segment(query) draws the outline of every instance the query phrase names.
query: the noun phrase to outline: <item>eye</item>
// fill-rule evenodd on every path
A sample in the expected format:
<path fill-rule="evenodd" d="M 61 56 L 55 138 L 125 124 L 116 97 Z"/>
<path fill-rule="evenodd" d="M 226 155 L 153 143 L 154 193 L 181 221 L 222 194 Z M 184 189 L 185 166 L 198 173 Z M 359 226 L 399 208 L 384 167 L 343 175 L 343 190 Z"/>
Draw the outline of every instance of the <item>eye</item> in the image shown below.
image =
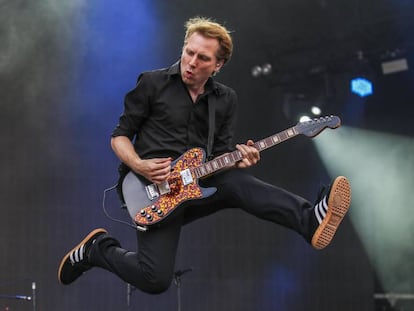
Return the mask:
<path fill-rule="evenodd" d="M 208 61 L 211 59 L 209 57 L 204 55 L 200 55 L 199 58 L 203 61 Z"/>

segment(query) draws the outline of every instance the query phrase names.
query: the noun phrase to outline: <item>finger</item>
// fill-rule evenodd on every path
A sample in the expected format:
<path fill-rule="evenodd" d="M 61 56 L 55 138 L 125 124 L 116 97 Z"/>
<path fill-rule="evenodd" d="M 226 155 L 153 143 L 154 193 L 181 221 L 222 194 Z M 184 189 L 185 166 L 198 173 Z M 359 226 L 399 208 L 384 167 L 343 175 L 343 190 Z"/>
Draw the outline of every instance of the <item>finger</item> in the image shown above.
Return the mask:
<path fill-rule="evenodd" d="M 243 159 L 237 163 L 237 167 L 240 168 L 246 168 L 251 166 L 252 165 L 249 160 L 245 158 L 246 159 Z"/>
<path fill-rule="evenodd" d="M 170 167 L 171 163 L 171 161 L 154 161 L 156 162 L 152 162 L 152 169 L 157 170 L 163 169 L 167 167 Z"/>
<path fill-rule="evenodd" d="M 246 145 L 251 146 L 255 145 L 254 144 L 253 140 L 248 140 L 246 143 Z"/>
<path fill-rule="evenodd" d="M 155 163 L 162 163 L 171 162 L 172 160 L 172 158 L 170 157 L 166 158 L 157 158 L 153 159 Z"/>
<path fill-rule="evenodd" d="M 171 169 L 171 161 L 169 160 L 167 161 L 162 161 L 160 162 L 156 161 L 151 164 L 151 170 L 155 172 L 163 171 L 164 170 L 166 171 Z"/>
<path fill-rule="evenodd" d="M 245 158 L 241 161 L 244 163 L 245 167 L 248 167 L 252 165 L 252 163 L 250 159 L 249 158 Z"/>
<path fill-rule="evenodd" d="M 236 145 L 238 146 L 237 149 L 241 151 L 243 158 L 246 158 L 250 160 L 251 161 L 256 161 L 260 158 L 258 150 L 254 147 L 251 147 L 251 145 Z M 250 142 L 253 143 L 251 140 Z M 249 141 L 247 142 L 249 143 Z"/>
<path fill-rule="evenodd" d="M 255 163 L 260 160 L 260 154 L 258 150 L 256 148 L 252 147 L 251 146 L 251 151 L 250 156 L 251 154 L 251 160 Z"/>
<path fill-rule="evenodd" d="M 248 153 L 248 147 L 245 145 L 241 144 L 237 144 L 236 147 L 242 154 L 243 157 L 246 157 Z"/>
<path fill-rule="evenodd" d="M 161 174 L 159 175 L 155 175 L 151 177 L 151 181 L 152 181 L 158 184 L 163 182 L 167 180 L 170 174 Z"/>
<path fill-rule="evenodd" d="M 245 164 L 246 166 L 250 165 L 250 157 L 251 159 L 250 151 L 246 145 L 241 145 L 240 148 L 240 150 L 242 154 L 242 160 Z"/>
<path fill-rule="evenodd" d="M 171 166 L 167 166 L 167 167 L 161 169 L 155 170 L 153 170 L 151 174 L 152 176 L 152 178 L 158 178 L 165 179 L 170 175 L 171 171 Z"/>

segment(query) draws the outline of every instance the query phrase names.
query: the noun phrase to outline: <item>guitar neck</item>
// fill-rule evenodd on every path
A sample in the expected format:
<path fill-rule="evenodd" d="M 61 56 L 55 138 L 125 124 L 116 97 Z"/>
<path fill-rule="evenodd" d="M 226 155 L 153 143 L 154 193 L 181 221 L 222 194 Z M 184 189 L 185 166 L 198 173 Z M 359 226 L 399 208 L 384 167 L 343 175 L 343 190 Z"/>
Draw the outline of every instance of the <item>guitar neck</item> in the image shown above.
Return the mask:
<path fill-rule="evenodd" d="M 193 171 L 196 177 L 199 178 L 212 174 L 224 168 L 233 166 L 237 162 L 243 159 L 242 153 L 238 150 L 233 151 L 233 152 L 219 156 L 210 161 L 206 162 L 198 167 L 193 168 Z M 264 150 L 283 142 L 287 140 L 300 134 L 298 130 L 297 132 L 296 125 L 283 131 L 263 139 L 256 142 L 253 146 L 260 151 Z"/>

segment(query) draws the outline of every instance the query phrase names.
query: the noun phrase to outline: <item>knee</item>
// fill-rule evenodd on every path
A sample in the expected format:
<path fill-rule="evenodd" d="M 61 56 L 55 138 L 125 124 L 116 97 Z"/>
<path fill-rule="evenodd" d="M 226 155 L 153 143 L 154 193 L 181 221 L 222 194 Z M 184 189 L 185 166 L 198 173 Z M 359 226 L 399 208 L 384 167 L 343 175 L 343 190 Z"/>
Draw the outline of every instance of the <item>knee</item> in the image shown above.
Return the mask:
<path fill-rule="evenodd" d="M 154 294 L 154 295 L 163 293 L 168 290 L 170 286 L 172 281 L 172 277 L 163 275 L 157 275 L 150 273 L 152 274 L 148 274 L 144 275 L 144 282 L 133 282 L 132 285 L 149 294 Z"/>
<path fill-rule="evenodd" d="M 154 279 L 156 280 L 152 280 L 149 282 L 149 286 L 147 292 L 151 294 L 159 294 L 163 293 L 169 289 L 171 283 L 171 279 Z"/>

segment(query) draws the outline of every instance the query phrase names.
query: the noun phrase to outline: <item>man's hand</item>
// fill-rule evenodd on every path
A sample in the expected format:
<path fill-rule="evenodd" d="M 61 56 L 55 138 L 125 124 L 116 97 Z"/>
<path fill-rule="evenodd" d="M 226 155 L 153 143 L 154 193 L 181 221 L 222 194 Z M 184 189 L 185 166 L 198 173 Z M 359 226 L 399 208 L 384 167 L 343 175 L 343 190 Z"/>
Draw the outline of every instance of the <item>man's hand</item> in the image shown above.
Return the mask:
<path fill-rule="evenodd" d="M 171 167 L 172 157 L 165 158 L 141 159 L 139 155 L 137 154 L 131 141 L 128 137 L 124 136 L 117 136 L 111 138 L 111 146 L 118 158 L 130 168 L 135 172 L 141 175 L 150 181 L 159 184 L 165 181 L 169 176 L 171 171 Z"/>
<path fill-rule="evenodd" d="M 254 143 L 252 140 L 248 140 L 246 144 L 238 144 L 237 143 L 236 148 L 242 153 L 243 159 L 236 163 L 236 167 L 241 168 L 246 168 L 255 165 L 260 159 L 260 154 L 258 150 L 254 147 L 253 148 Z"/>
<path fill-rule="evenodd" d="M 172 158 L 155 158 L 153 159 L 140 160 L 137 166 L 136 172 L 138 173 L 150 181 L 154 183 L 159 184 L 165 181 L 169 176 L 171 172 L 171 166 Z"/>

